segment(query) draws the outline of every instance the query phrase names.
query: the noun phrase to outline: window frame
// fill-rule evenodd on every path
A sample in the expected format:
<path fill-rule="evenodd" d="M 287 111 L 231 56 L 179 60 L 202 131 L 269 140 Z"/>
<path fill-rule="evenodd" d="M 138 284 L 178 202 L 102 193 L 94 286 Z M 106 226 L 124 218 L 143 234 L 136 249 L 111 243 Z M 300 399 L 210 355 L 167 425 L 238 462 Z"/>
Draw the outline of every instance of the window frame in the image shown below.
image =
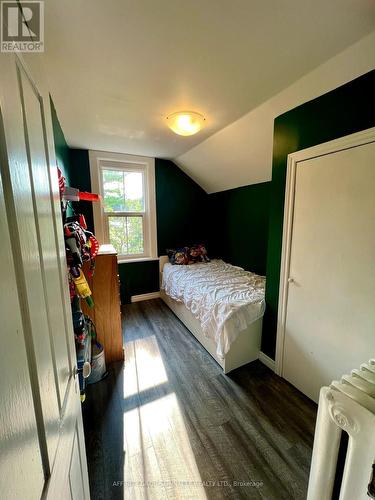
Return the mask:
<path fill-rule="evenodd" d="M 131 262 L 145 260 L 153 260 L 157 258 L 156 215 L 155 178 L 155 162 L 154 158 L 118 153 L 108 153 L 99 151 L 89 150 L 89 156 L 92 190 L 101 196 L 100 203 L 93 203 L 94 226 L 96 236 L 101 244 L 111 244 L 109 238 L 109 217 L 114 216 L 125 217 L 138 216 L 143 218 L 143 242 L 144 252 L 141 254 L 118 254 L 118 262 Z M 102 174 L 103 170 L 115 170 L 126 171 L 142 172 L 143 176 L 144 208 L 144 212 L 105 212 L 103 200 L 103 178 Z"/>

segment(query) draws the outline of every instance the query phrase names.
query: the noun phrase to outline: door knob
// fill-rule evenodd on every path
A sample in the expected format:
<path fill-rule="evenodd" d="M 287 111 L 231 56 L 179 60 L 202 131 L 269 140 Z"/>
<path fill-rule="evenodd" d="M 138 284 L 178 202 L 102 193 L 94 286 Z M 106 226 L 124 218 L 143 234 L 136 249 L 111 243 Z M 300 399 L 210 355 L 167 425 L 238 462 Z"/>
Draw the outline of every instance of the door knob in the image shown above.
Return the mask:
<path fill-rule="evenodd" d="M 87 361 L 83 364 L 82 368 L 77 368 L 75 365 L 74 370 L 74 376 L 76 376 L 80 373 L 82 373 L 83 378 L 85 378 L 85 379 L 89 377 L 91 373 L 91 364 Z"/>
<path fill-rule="evenodd" d="M 289 282 L 287 283 L 294 283 L 294 279 L 291 277 L 289 277 L 287 281 Z"/>

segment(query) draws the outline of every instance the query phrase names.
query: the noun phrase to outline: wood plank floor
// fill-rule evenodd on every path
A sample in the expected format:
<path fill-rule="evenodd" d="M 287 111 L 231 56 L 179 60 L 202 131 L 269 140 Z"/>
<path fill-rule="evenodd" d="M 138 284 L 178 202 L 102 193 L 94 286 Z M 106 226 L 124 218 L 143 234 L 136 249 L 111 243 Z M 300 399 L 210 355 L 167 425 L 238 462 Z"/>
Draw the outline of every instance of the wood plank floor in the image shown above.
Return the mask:
<path fill-rule="evenodd" d="M 89 387 L 83 409 L 91 493 L 92 500 L 111 499 L 257 499 L 278 500 L 305 499 L 311 455 L 316 414 L 316 405 L 258 361 L 236 370 L 227 376 L 161 300 L 152 300 L 124 306 L 125 364 L 115 363 L 109 367 L 109 375 L 104 381 Z"/>

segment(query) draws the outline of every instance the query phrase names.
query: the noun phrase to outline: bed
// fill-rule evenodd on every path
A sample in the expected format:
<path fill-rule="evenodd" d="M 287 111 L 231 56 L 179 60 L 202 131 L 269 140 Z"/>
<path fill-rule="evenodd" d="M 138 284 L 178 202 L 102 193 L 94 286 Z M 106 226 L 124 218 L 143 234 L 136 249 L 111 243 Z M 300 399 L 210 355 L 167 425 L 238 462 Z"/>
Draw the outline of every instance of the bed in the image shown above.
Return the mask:
<path fill-rule="evenodd" d="M 170 264 L 167 256 L 160 256 L 160 293 L 163 300 L 222 368 L 225 373 L 259 358 L 263 315 L 265 308 L 264 292 L 265 288 L 265 278 L 245 271 L 241 268 L 226 263 L 220 260 L 214 260 L 209 263 L 177 266 Z"/>

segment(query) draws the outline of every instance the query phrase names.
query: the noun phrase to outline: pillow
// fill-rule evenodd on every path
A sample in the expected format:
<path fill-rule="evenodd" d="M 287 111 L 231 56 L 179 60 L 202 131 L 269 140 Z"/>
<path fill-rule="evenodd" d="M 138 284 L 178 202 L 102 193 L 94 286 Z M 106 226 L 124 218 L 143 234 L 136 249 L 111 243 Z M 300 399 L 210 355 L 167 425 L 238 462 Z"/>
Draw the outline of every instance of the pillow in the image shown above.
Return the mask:
<path fill-rule="evenodd" d="M 188 251 L 188 247 L 182 247 L 184 248 L 174 249 L 167 249 L 167 253 L 169 260 L 172 265 L 187 265 L 189 262 Z"/>

